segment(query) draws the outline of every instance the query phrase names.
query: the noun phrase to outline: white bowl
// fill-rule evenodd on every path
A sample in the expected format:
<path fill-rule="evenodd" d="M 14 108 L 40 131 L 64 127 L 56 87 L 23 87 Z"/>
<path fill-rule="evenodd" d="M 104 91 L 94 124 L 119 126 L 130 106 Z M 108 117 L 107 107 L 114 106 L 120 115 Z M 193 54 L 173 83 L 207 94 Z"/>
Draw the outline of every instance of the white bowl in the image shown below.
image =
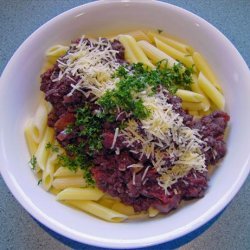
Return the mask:
<path fill-rule="evenodd" d="M 221 211 L 232 199 L 241 187 L 249 172 L 250 125 L 250 115 L 248 111 L 250 107 L 250 77 L 248 67 L 240 55 L 227 38 L 211 25 L 199 17 L 187 11 L 169 4 L 153 1 L 143 2 L 139 1 L 101 2 L 95 2 L 72 9 L 58 16 L 45 24 L 32 34 L 19 48 L 9 62 L 2 75 L 0 89 L 0 116 L 1 120 L 0 133 L 0 152 L 1 172 L 6 183 L 13 194 L 26 210 L 39 221 L 51 229 L 67 237 L 80 242 L 98 246 L 117 248 L 127 248 L 147 246 L 172 240 L 184 235 L 196 229 L 208 221 Z M 68 42 L 84 33 L 90 33 L 94 35 L 101 35 L 107 32 L 130 30 L 143 27 L 161 29 L 172 35 L 181 38 L 205 56 L 219 79 L 224 90 L 227 104 L 227 110 L 231 116 L 230 131 L 227 141 L 228 154 L 213 175 L 209 183 L 209 188 L 204 198 L 194 201 L 166 216 L 144 221 L 114 224 L 103 221 L 63 205 L 56 201 L 54 196 L 46 192 L 37 185 L 37 181 L 27 164 L 29 157 L 23 131 L 25 120 L 32 115 L 38 102 L 39 84 L 39 73 L 43 63 L 45 51 L 48 47 L 57 43 Z"/>

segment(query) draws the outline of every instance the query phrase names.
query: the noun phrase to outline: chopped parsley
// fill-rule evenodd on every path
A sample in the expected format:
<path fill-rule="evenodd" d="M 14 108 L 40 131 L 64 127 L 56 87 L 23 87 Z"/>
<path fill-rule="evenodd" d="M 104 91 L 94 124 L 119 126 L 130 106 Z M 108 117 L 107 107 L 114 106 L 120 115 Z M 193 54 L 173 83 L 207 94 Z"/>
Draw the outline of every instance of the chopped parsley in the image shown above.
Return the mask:
<path fill-rule="evenodd" d="M 193 72 L 192 68 L 184 68 L 180 63 L 175 65 L 171 68 L 168 67 L 166 59 L 157 64 L 156 69 L 150 70 L 144 67 L 143 63 L 132 64 L 132 70 L 128 70 L 125 66 L 120 66 L 116 72 L 115 71 L 114 77 L 119 78 L 119 82 L 116 84 L 116 88 L 112 90 L 108 90 L 98 101 L 98 104 L 100 104 L 106 112 L 114 112 L 118 107 L 128 112 L 132 112 L 135 117 L 141 119 L 145 119 L 150 115 L 150 111 L 143 105 L 143 100 L 137 94 L 145 90 L 151 89 L 151 93 L 149 92 L 148 94 L 154 94 L 156 91 L 158 86 L 162 85 L 164 87 L 171 93 L 173 94 L 180 88 L 185 89 L 189 89 L 192 82 L 191 73 Z"/>
<path fill-rule="evenodd" d="M 101 111 L 96 114 L 93 113 L 88 105 L 83 106 L 85 107 L 79 108 L 76 112 L 76 119 L 75 123 L 70 125 L 66 128 L 70 130 L 70 133 L 74 131 L 77 135 L 78 141 L 69 143 L 65 148 L 67 154 L 62 153 L 57 155 L 59 165 L 66 167 L 72 171 L 77 171 L 78 168 L 82 168 L 84 177 L 88 185 L 93 185 L 94 181 L 92 178 L 90 170 L 94 163 L 92 163 L 94 154 L 102 150 L 103 146 L 101 137 L 102 129 L 102 124 L 106 121 L 112 121 L 116 118 L 112 115 L 103 113 Z M 47 148 L 53 149 L 53 145 L 47 144 Z"/>
<path fill-rule="evenodd" d="M 37 159 L 35 155 L 32 155 L 31 160 L 30 158 L 29 164 L 31 165 L 31 169 L 34 170 L 36 169 L 37 165 Z"/>
<path fill-rule="evenodd" d="M 51 150 L 53 152 L 58 153 L 59 151 L 59 147 L 55 145 L 53 145 L 49 142 L 48 142 L 45 147 L 46 150 Z"/>
<path fill-rule="evenodd" d="M 78 109 L 76 115 L 76 122 L 75 124 L 81 128 L 80 133 L 79 131 L 79 136 L 83 136 L 87 138 L 87 146 L 89 150 L 90 155 L 91 154 L 102 149 L 102 142 L 101 137 L 103 118 L 104 120 L 105 116 L 101 117 L 96 115 L 93 115 L 89 107 L 85 105 L 85 107 Z"/>
<path fill-rule="evenodd" d="M 157 30 L 160 35 L 163 31 L 164 30 L 159 29 Z"/>
<path fill-rule="evenodd" d="M 40 185 L 42 183 L 42 179 L 39 179 L 37 185 Z"/>
<path fill-rule="evenodd" d="M 69 134 L 73 132 L 73 124 L 70 124 L 66 127 L 65 132 L 67 134 Z"/>
<path fill-rule="evenodd" d="M 82 153 L 84 154 L 75 154 L 74 156 L 70 156 L 65 154 L 59 154 L 58 157 L 58 163 L 62 166 L 67 168 L 72 171 L 76 172 L 78 168 L 81 168 L 83 170 L 83 174 L 87 184 L 88 185 L 92 186 L 94 184 L 94 180 L 92 178 L 90 170 L 91 166 L 92 166 L 91 161 L 86 155 L 86 154 Z"/>

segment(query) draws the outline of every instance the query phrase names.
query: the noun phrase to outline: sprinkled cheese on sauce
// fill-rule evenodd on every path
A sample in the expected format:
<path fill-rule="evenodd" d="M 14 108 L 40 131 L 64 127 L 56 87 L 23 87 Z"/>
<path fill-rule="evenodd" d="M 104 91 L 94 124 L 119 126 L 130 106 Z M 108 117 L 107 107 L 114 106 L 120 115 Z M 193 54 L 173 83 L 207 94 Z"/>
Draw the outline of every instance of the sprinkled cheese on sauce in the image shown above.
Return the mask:
<path fill-rule="evenodd" d="M 67 95 L 72 95 L 76 89 L 84 94 L 88 98 L 90 94 L 95 95 L 91 101 L 98 99 L 97 103 L 105 108 L 109 107 L 121 108 L 124 113 L 124 106 L 126 112 L 132 112 L 137 119 L 130 119 L 127 123 L 127 127 L 120 131 L 116 127 L 111 148 L 114 150 L 118 135 L 124 135 L 127 146 L 130 146 L 137 142 L 142 146 L 135 150 L 131 149 L 129 152 L 139 154 L 139 161 L 143 158 L 150 159 L 155 170 L 159 173 L 158 183 L 168 194 L 168 189 L 181 178 L 185 176 L 193 169 L 201 172 L 206 171 L 205 157 L 201 149 L 205 147 L 206 143 L 201 140 L 198 131 L 185 126 L 183 122 L 183 117 L 174 111 L 172 104 L 168 103 L 168 91 L 160 86 L 164 83 L 173 93 L 179 83 L 183 81 L 185 86 L 191 83 L 189 77 L 191 70 L 180 73 L 180 65 L 175 65 L 173 71 L 170 69 L 161 69 L 160 66 L 154 71 L 146 71 L 141 64 L 133 65 L 131 73 L 128 69 L 121 67 L 116 58 L 117 51 L 112 48 L 111 44 L 108 40 L 100 39 L 96 41 L 89 40 L 82 38 L 79 42 L 72 45 L 66 55 L 62 57 L 58 60 L 59 76 L 52 81 L 59 81 L 65 76 L 73 81 L 71 85 L 72 89 Z M 142 169 L 144 165 L 138 164 L 132 164 L 126 168 L 133 168 L 133 185 L 135 185 L 136 173 L 138 169 Z M 151 166 L 147 166 L 144 171 L 142 176 L 142 180 L 145 185 L 147 179 L 146 176 L 148 171 Z M 174 75 L 178 74 L 178 81 L 174 82 Z M 165 70 L 173 77 L 166 77 Z M 171 163 L 170 167 L 166 162 L 169 158 Z M 161 83 L 159 80 L 155 75 L 161 76 Z M 120 154 L 119 149 L 116 148 L 116 154 Z M 125 106 L 119 102 L 126 102 Z M 161 88 L 156 91 L 157 86 Z M 169 156 L 167 160 L 165 156 Z M 129 110 L 134 107 L 134 110 Z"/>
<path fill-rule="evenodd" d="M 72 95 L 75 90 L 82 92 L 85 96 L 91 93 L 98 98 L 103 95 L 105 91 L 109 89 L 113 89 L 117 80 L 111 77 L 120 65 L 117 61 L 116 56 L 118 52 L 112 48 L 111 44 L 108 40 L 104 40 L 100 38 L 97 41 L 87 40 L 82 37 L 78 44 L 74 44 L 67 53 L 66 55 L 57 60 L 60 71 L 58 77 L 52 81 L 59 81 L 65 76 L 68 78 L 72 76 L 78 80 L 75 84 L 71 84 L 72 90 L 68 95 Z"/>
<path fill-rule="evenodd" d="M 141 149 L 137 149 L 142 156 L 145 155 L 147 159 L 153 158 L 152 162 L 153 166 L 159 174 L 158 183 L 165 191 L 168 195 L 168 189 L 180 179 L 186 176 L 192 169 L 201 172 L 207 171 L 205 163 L 205 156 L 202 152 L 202 147 L 206 147 L 206 143 L 201 140 L 201 137 L 197 130 L 187 127 L 183 122 L 183 117 L 174 111 L 173 105 L 167 102 L 166 90 L 162 89 L 153 96 L 148 96 L 147 94 L 141 95 L 144 104 L 150 111 L 150 116 L 145 119 L 140 120 L 141 124 L 132 119 L 128 122 L 127 127 L 120 133 L 124 135 L 127 144 L 132 145 L 135 141 L 142 145 Z M 169 156 L 172 164 L 170 168 L 166 163 L 166 155 Z M 145 177 L 148 169 L 147 167 L 143 175 L 143 180 Z M 140 133 L 140 129 L 143 129 L 144 133 Z"/>
<path fill-rule="evenodd" d="M 115 131 L 114 138 L 112 144 L 111 149 L 113 149 L 115 145 L 119 132 L 119 128 L 116 128 Z"/>

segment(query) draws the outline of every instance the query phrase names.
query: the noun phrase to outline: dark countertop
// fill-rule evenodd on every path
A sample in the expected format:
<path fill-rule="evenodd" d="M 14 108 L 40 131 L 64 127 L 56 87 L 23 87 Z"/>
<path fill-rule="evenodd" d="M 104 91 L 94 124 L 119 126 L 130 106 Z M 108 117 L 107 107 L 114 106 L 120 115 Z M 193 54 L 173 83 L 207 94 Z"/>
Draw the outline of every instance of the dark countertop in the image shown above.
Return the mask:
<path fill-rule="evenodd" d="M 250 206 L 250 180 L 249 176 L 243 187 L 223 213 L 207 224 L 203 227 L 186 236 L 167 244 L 163 244 L 145 249 L 150 250 L 161 250 L 177 248 L 184 249 L 250 249 L 250 214 L 249 210 Z M 17 202 L 7 188 L 1 177 L 0 178 L 0 249 L 78 249 L 97 250 L 98 248 L 77 243 L 61 236 L 49 230 L 35 221 Z M 0 0 L 0 22 L 1 40 L 0 53 L 0 73 L 2 72 L 6 64 L 14 52 L 27 37 L 41 25 L 51 18 L 64 11 L 81 4 L 92 1 L 76 0 Z M 250 19 L 248 16 L 250 12 L 250 0 L 208 0 L 204 1 L 200 0 L 172 0 L 165 1 L 179 6 L 189 10 L 207 20 L 216 27 L 229 38 L 239 51 L 249 66 L 250 64 Z"/>

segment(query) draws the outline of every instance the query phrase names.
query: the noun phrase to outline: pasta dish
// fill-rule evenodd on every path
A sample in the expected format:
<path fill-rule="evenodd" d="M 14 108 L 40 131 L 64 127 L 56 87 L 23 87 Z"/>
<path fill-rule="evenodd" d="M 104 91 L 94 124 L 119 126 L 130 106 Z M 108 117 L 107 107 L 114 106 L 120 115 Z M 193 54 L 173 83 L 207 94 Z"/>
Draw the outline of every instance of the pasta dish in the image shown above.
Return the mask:
<path fill-rule="evenodd" d="M 203 197 L 208 187 L 208 170 L 227 154 L 224 136 L 230 116 L 224 112 L 225 100 L 221 87 L 212 70 L 202 55 L 190 46 L 169 37 L 159 31 L 155 32 L 151 31 L 136 31 L 107 38 L 92 38 L 84 36 L 74 41 L 68 46 L 56 45 L 48 49 L 46 53 L 47 60 L 41 76 L 41 99 L 33 117 L 28 120 L 25 129 L 25 134 L 31 157 L 30 164 L 44 189 L 53 193 L 60 202 L 79 209 L 110 222 L 119 222 L 129 219 L 154 217 L 161 213 L 168 213 L 178 207 L 181 201 Z"/>

